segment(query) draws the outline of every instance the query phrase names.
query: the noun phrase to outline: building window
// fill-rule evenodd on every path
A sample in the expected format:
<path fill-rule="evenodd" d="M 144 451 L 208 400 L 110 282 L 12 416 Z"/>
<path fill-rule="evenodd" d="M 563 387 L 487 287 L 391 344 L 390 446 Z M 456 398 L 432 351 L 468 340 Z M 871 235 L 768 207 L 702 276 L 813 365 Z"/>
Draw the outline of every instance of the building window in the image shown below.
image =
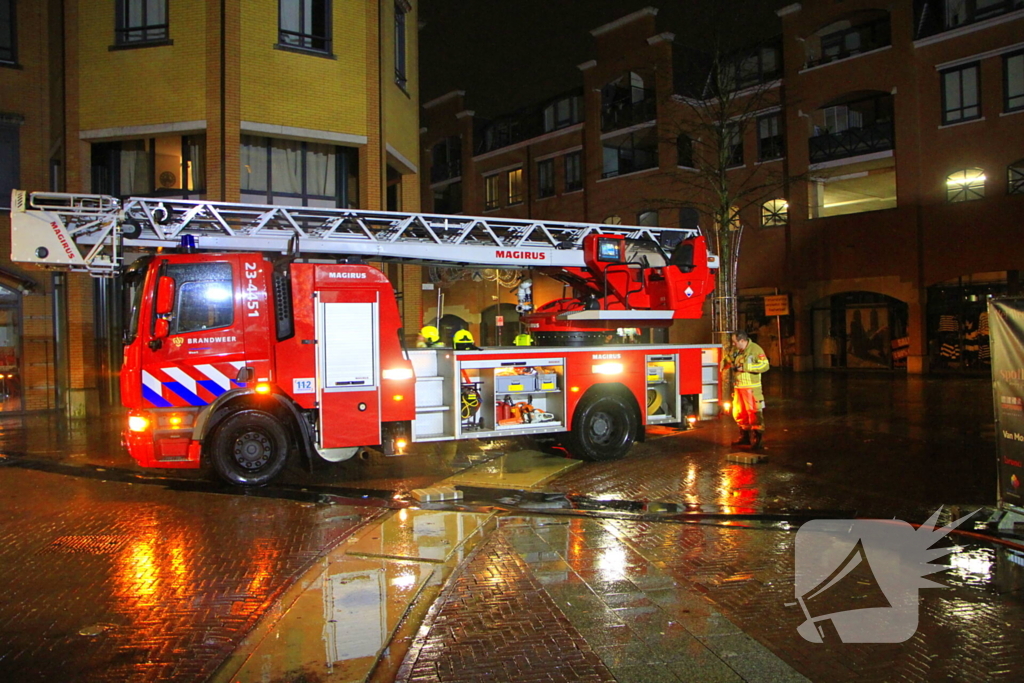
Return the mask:
<path fill-rule="evenodd" d="M 637 226 L 659 226 L 658 217 L 658 212 L 655 210 L 645 210 L 637 214 Z"/>
<path fill-rule="evenodd" d="M 775 199 L 765 202 L 762 206 L 762 227 L 785 226 L 788 222 L 788 202 L 784 199 Z"/>
<path fill-rule="evenodd" d="M 206 191 L 205 165 L 206 159 L 206 135 L 199 134 L 180 136 L 174 135 L 142 139 L 97 143 L 92 146 L 91 155 L 92 192 L 123 197 L 136 196 L 168 196 L 197 198 Z"/>
<path fill-rule="evenodd" d="M 15 12 L 14 0 L 0 0 L 0 63 L 16 64 L 16 45 Z"/>
<path fill-rule="evenodd" d="M 646 129 L 611 139 L 604 140 L 602 178 L 608 178 L 658 167 L 658 140 L 654 126 Z"/>
<path fill-rule="evenodd" d="M 116 0 L 116 44 L 121 45 L 129 45 L 168 40 L 168 30 L 166 0 Z"/>
<path fill-rule="evenodd" d="M 543 129 L 545 133 L 561 129 L 578 123 L 582 120 L 581 113 L 583 108 L 582 103 L 582 97 L 578 95 L 572 95 L 557 100 L 543 109 Z"/>
<path fill-rule="evenodd" d="M 329 0 L 279 0 L 279 42 L 281 46 L 327 53 L 331 52 L 331 37 L 330 4 Z"/>
<path fill-rule="evenodd" d="M 395 3 L 395 81 L 404 91 L 407 83 L 406 42 L 406 14 L 411 9 L 407 0 L 401 0 Z"/>
<path fill-rule="evenodd" d="M 242 135 L 241 152 L 241 185 L 242 201 L 246 202 L 319 207 L 358 208 L 358 153 L 356 149 L 320 143 Z"/>
<path fill-rule="evenodd" d="M 507 203 L 510 205 L 522 203 L 523 199 L 523 193 L 522 180 L 523 172 L 522 167 L 508 172 L 507 182 Z"/>
<path fill-rule="evenodd" d="M 565 192 L 570 192 L 577 191 L 582 189 L 581 161 L 581 152 L 574 152 L 564 156 L 564 172 Z"/>
<path fill-rule="evenodd" d="M 784 145 L 779 114 L 772 114 L 758 118 L 758 125 L 759 140 L 758 155 L 759 161 L 766 161 L 780 158 L 784 156 Z"/>
<path fill-rule="evenodd" d="M 726 128 L 723 142 L 726 148 L 726 155 L 725 162 L 727 168 L 742 166 L 744 165 L 744 155 L 742 130 L 738 124 L 729 124 Z"/>
<path fill-rule="evenodd" d="M 19 186 L 20 161 L 19 154 L 19 131 L 17 126 L 13 125 L 0 124 L 0 209 L 10 209 L 11 191 Z"/>
<path fill-rule="evenodd" d="M 537 163 L 538 193 L 539 198 L 549 197 L 554 195 L 554 159 L 548 159 Z"/>
<path fill-rule="evenodd" d="M 981 114 L 980 101 L 980 87 L 979 68 L 978 63 L 942 72 L 943 114 L 942 120 L 944 124 L 955 123 L 980 118 Z"/>
<path fill-rule="evenodd" d="M 955 172 L 947 176 L 947 202 L 959 202 L 980 199 L 984 197 L 986 176 L 983 170 L 979 168 L 972 168 Z"/>
<path fill-rule="evenodd" d="M 491 210 L 499 207 L 498 188 L 498 174 L 484 177 L 485 193 L 485 210 Z"/>
<path fill-rule="evenodd" d="M 693 151 L 693 144 L 691 138 L 685 134 L 680 134 L 677 138 L 677 165 L 683 167 L 694 168 Z"/>
<path fill-rule="evenodd" d="M 1024 51 L 1004 57 L 1004 111 L 1009 112 L 1024 109 Z"/>
<path fill-rule="evenodd" d="M 1008 166 L 1008 194 L 1024 194 L 1024 159 Z"/>

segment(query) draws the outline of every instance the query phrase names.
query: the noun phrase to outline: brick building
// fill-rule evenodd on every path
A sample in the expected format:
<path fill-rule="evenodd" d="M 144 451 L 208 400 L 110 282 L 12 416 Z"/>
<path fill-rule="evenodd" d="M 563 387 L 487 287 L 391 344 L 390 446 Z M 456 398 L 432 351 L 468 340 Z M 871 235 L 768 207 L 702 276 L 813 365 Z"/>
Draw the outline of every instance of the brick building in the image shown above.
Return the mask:
<path fill-rule="evenodd" d="M 0 371 L 19 385 L 17 392 L 5 392 L 4 410 L 34 410 L 60 406 L 76 417 L 116 397 L 116 373 L 120 356 L 118 282 L 97 282 L 84 275 L 55 275 L 9 263 L 9 197 L 11 188 L 302 205 L 415 210 L 419 209 L 418 152 L 419 111 L 417 9 L 410 0 L 221 0 L 120 0 L 114 3 L 0 0 L 0 248 Z M 391 277 L 412 291 L 404 300 L 408 315 L 419 321 L 420 269 L 391 266 Z"/>
<path fill-rule="evenodd" d="M 899 0 L 892 2 L 811 0 L 778 9 L 780 39 L 737 54 L 732 66 L 737 90 L 760 99 L 726 142 L 730 177 L 777 188 L 738 210 L 744 230 L 740 269 L 740 323 L 795 370 L 826 368 L 988 371 L 986 298 L 990 294 L 1017 293 L 1024 247 L 1013 235 L 1024 205 L 1024 4 L 1021 0 Z M 656 8 L 643 9 L 592 31 L 594 59 L 580 65 L 582 87 L 527 109 L 483 122 L 467 106 L 467 94 L 458 90 L 424 104 L 422 146 L 423 210 L 616 223 L 709 224 L 688 178 L 699 141 L 679 137 L 680 123 L 692 116 L 687 85 L 708 74 L 706 61 L 676 44 L 670 26 L 659 26 Z M 788 293 L 793 313 L 777 322 L 764 316 L 763 295 Z M 678 323 L 671 330 L 672 341 L 707 339 L 709 325 Z M 455 286 L 445 300 L 471 308 L 478 291 Z"/>

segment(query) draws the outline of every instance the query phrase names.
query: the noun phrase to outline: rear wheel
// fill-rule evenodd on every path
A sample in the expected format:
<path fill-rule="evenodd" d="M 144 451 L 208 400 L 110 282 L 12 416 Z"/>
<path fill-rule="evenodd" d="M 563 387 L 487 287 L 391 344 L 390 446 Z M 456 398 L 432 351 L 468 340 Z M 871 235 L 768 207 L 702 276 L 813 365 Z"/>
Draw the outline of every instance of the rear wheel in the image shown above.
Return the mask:
<path fill-rule="evenodd" d="M 572 422 L 572 430 L 568 435 L 566 445 L 571 453 L 578 457 L 594 461 L 614 460 L 625 456 L 636 439 L 639 429 L 639 423 L 634 405 L 619 394 L 590 393 L 582 399 L 576 409 Z"/>
<path fill-rule="evenodd" d="M 278 476 L 285 466 L 289 448 L 288 434 L 278 419 L 268 413 L 257 410 L 242 410 L 227 417 L 214 433 L 211 447 L 212 463 L 219 476 L 229 483 L 242 486 L 264 486 Z"/>

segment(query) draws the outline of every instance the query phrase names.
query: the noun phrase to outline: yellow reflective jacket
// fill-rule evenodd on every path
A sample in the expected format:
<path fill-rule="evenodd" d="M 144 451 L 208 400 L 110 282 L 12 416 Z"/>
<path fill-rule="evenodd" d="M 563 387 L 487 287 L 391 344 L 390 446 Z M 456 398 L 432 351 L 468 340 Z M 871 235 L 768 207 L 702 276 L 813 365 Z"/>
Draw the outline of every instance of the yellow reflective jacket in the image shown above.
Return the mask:
<path fill-rule="evenodd" d="M 756 343 L 749 341 L 745 351 L 740 351 L 734 347 L 730 363 L 736 371 L 734 378 L 734 388 L 761 388 L 761 374 L 769 370 L 770 365 L 764 350 Z"/>

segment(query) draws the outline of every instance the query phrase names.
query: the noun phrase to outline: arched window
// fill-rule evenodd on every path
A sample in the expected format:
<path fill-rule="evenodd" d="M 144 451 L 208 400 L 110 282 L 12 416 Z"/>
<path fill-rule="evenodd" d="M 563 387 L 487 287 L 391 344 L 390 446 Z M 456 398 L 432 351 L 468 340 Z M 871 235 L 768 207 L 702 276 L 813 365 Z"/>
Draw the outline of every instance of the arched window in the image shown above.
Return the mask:
<path fill-rule="evenodd" d="M 658 226 L 658 212 L 655 210 L 646 210 L 637 214 L 637 225 L 642 226 Z"/>
<path fill-rule="evenodd" d="M 781 226 L 788 224 L 788 203 L 784 198 L 768 200 L 762 206 L 761 217 L 762 215 L 762 226 L 766 227 Z"/>
<path fill-rule="evenodd" d="M 607 217 L 602 221 L 606 224 L 613 224 L 617 225 L 622 223 L 621 217 L 617 215 L 611 215 Z"/>
<path fill-rule="evenodd" d="M 959 202 L 980 199 L 984 197 L 986 176 L 982 168 L 971 168 L 954 172 L 947 176 L 946 182 L 947 188 L 947 202 Z"/>
<path fill-rule="evenodd" d="M 1008 194 L 1024 194 L 1024 158 L 1008 166 Z"/>

